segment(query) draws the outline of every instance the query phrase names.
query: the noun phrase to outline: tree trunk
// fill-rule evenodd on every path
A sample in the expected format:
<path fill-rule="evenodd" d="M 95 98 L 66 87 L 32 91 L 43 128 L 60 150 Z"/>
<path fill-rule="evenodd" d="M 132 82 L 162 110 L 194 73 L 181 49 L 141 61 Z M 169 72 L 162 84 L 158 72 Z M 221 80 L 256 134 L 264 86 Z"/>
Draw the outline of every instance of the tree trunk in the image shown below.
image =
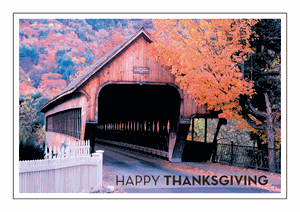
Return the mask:
<path fill-rule="evenodd" d="M 273 114 L 271 108 L 270 102 L 267 93 L 264 93 L 264 95 L 266 106 L 266 112 L 261 112 L 256 109 L 252 106 L 250 101 L 248 99 L 248 103 L 249 109 L 252 114 L 252 115 L 256 116 L 256 119 L 264 122 L 260 125 L 256 125 L 255 121 L 250 118 L 249 118 L 248 114 L 244 114 L 245 121 L 246 120 L 249 124 L 249 125 L 256 129 L 258 129 L 266 131 L 267 135 L 268 143 L 268 161 L 269 171 L 274 172 L 276 169 L 276 160 L 275 141 L 274 120 Z M 266 119 L 262 121 L 262 118 Z"/>
<path fill-rule="evenodd" d="M 214 136 L 213 143 L 213 151 L 212 162 L 215 163 L 217 162 L 216 156 L 217 152 L 217 139 L 221 126 L 227 124 L 227 120 L 225 119 L 219 119 L 218 122 L 217 128 Z"/>
<path fill-rule="evenodd" d="M 267 123 L 265 129 L 267 134 L 268 142 L 268 152 L 269 160 L 268 164 L 269 166 L 269 170 L 272 172 L 274 172 L 276 168 L 276 157 L 275 144 L 275 140 L 273 122 L 273 117 L 269 100 L 267 93 L 264 94 L 265 98 L 266 104 L 267 120 Z"/>

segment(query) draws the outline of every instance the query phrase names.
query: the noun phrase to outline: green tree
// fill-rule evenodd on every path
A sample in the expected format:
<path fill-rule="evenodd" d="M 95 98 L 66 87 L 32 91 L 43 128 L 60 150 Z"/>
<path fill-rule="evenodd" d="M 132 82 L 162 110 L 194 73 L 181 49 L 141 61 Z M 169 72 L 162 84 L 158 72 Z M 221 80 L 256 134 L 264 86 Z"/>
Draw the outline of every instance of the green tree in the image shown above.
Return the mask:
<path fill-rule="evenodd" d="M 57 62 L 58 66 L 56 70 L 56 73 L 58 73 L 62 75 L 62 79 L 68 82 L 69 82 L 69 77 L 70 75 L 74 75 L 76 71 L 76 68 L 74 67 L 75 63 L 72 60 L 71 56 L 65 54 L 64 56 L 60 57 L 58 57 Z"/>
<path fill-rule="evenodd" d="M 275 167 L 275 151 L 270 150 L 275 147 L 275 136 L 276 132 L 280 131 L 281 109 L 281 20 L 271 19 L 263 19 L 254 25 L 252 29 L 256 32 L 258 39 L 251 38 L 250 44 L 252 49 L 254 50 L 254 53 L 249 54 L 247 60 L 242 66 L 244 78 L 248 81 L 254 81 L 254 89 L 256 94 L 250 99 L 245 95 L 241 96 L 240 100 L 240 104 L 242 107 L 242 115 L 249 125 L 258 130 L 259 134 L 263 130 L 267 136 L 267 139 L 269 151 L 269 168 L 274 171 Z M 261 146 L 261 139 L 257 144 Z"/>
<path fill-rule="evenodd" d="M 48 100 L 45 98 L 41 98 L 41 93 L 37 93 L 29 96 L 21 96 L 19 99 L 19 160 L 23 160 L 42 159 L 44 152 L 44 135 L 45 133 L 43 128 L 44 122 L 43 114 L 39 112 L 38 108 Z"/>

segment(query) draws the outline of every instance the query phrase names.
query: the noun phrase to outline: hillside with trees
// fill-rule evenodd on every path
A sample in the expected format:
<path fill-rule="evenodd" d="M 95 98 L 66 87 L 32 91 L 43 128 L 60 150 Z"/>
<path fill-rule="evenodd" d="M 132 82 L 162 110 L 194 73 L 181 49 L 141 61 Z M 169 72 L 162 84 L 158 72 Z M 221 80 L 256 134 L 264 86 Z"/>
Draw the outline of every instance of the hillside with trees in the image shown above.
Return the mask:
<path fill-rule="evenodd" d="M 142 26 L 151 28 L 151 21 L 140 20 L 112 19 L 104 20 L 94 19 L 60 19 L 56 20 L 50 19 L 32 19 L 28 20 L 20 20 L 19 27 L 19 57 L 20 95 L 23 96 L 38 92 L 42 93 L 43 97 L 51 98 L 59 91 L 68 84 L 77 76 L 121 42 L 127 37 L 136 31 Z"/>

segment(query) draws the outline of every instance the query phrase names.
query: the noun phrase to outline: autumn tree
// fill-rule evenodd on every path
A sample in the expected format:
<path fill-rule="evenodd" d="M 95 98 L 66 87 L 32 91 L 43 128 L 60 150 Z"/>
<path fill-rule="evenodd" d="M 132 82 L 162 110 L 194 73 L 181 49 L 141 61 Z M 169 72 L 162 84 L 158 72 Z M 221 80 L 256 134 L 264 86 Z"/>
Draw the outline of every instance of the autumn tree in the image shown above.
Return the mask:
<path fill-rule="evenodd" d="M 113 31 L 108 31 L 109 35 L 105 41 L 102 41 L 102 44 L 99 52 L 98 59 L 100 59 L 106 54 L 118 45 L 124 41 L 126 37 L 123 35 L 122 34 L 120 30 L 116 29 Z"/>
<path fill-rule="evenodd" d="M 20 82 L 19 85 L 19 94 L 25 96 L 29 95 L 35 92 L 36 92 L 35 86 L 34 88 L 32 84 L 30 81 L 25 80 L 25 81 Z"/>
<path fill-rule="evenodd" d="M 233 20 L 229 19 L 195 20 L 187 19 L 185 20 L 155 20 L 154 23 L 156 28 L 153 36 L 155 41 L 152 47 L 152 53 L 163 65 L 171 67 L 170 71 L 175 75 L 182 88 L 187 90 L 189 95 L 193 97 L 199 105 L 207 105 L 208 110 L 220 111 L 219 117 L 228 119 L 235 118 L 239 118 L 238 112 L 242 109 L 239 105 L 238 98 L 241 93 L 250 96 L 254 93 L 252 89 L 253 83 L 248 82 L 242 78 L 242 74 L 237 64 L 243 62 L 246 58 L 247 54 L 254 51 L 250 48 L 249 39 L 252 32 L 250 27 L 257 22 L 253 20 Z"/>
<path fill-rule="evenodd" d="M 154 42 L 150 50 L 153 56 L 162 64 L 166 67 L 170 67 L 170 72 L 174 74 L 182 89 L 186 89 L 191 97 L 200 105 L 207 105 L 208 110 L 219 112 L 219 118 L 232 119 L 242 119 L 238 112 L 242 109 L 239 103 L 239 96 L 242 94 L 252 97 L 253 93 L 253 83 L 243 79 L 238 63 L 243 63 L 249 53 L 254 51 L 250 48 L 249 39 L 252 33 L 251 27 L 258 21 L 254 20 L 230 19 L 214 19 L 208 20 L 204 19 L 198 20 L 187 19 L 173 20 L 161 20 L 154 20 L 155 30 L 153 34 Z M 222 124 L 221 119 L 219 120 L 214 140 L 216 145 L 216 138 Z"/>
<path fill-rule="evenodd" d="M 77 71 L 73 77 L 72 74 L 69 78 L 71 82 L 73 80 L 80 75 L 91 65 L 96 61 L 94 58 L 100 59 L 109 52 L 124 41 L 125 40 L 125 36 L 119 31 L 121 30 L 115 29 L 117 30 L 107 32 L 109 35 L 105 41 L 102 41 L 100 45 L 99 45 L 95 42 L 91 43 L 88 47 L 89 47 L 89 52 L 85 54 L 84 53 L 84 57 L 75 57 L 71 60 L 76 64 L 81 64 L 81 66 L 76 66 L 78 67 Z"/>
<path fill-rule="evenodd" d="M 43 91 L 43 96 L 52 98 L 60 91 L 65 87 L 66 87 L 66 81 L 62 79 L 62 75 L 61 75 L 57 73 L 48 73 L 42 75 L 42 79 L 40 84 L 38 88 L 39 90 Z"/>

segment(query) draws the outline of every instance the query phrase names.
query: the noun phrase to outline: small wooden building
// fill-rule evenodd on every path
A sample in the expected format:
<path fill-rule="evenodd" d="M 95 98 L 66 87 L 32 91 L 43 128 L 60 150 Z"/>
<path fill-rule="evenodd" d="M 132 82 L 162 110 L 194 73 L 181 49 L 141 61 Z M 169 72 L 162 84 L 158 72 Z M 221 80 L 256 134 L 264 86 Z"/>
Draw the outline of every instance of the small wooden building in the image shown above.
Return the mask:
<path fill-rule="evenodd" d="M 40 111 L 45 113 L 46 139 L 46 145 L 60 145 L 61 140 L 67 141 L 88 139 L 95 140 L 103 138 L 109 140 L 115 140 L 119 138 L 124 142 L 130 142 L 134 140 L 142 146 L 150 146 L 168 152 L 168 159 L 172 161 L 181 161 L 182 146 L 180 142 L 186 138 L 189 128 L 191 118 L 196 115 L 208 115 L 205 106 L 198 106 L 192 98 L 188 96 L 187 91 L 180 89 L 173 75 L 167 71 L 152 57 L 146 51 L 148 45 L 152 44 L 152 39 L 147 31 L 141 27 L 134 35 L 116 47 L 77 78 L 42 107 Z M 114 137 L 117 133 L 120 137 Z M 108 135 L 107 132 L 114 132 Z"/>

